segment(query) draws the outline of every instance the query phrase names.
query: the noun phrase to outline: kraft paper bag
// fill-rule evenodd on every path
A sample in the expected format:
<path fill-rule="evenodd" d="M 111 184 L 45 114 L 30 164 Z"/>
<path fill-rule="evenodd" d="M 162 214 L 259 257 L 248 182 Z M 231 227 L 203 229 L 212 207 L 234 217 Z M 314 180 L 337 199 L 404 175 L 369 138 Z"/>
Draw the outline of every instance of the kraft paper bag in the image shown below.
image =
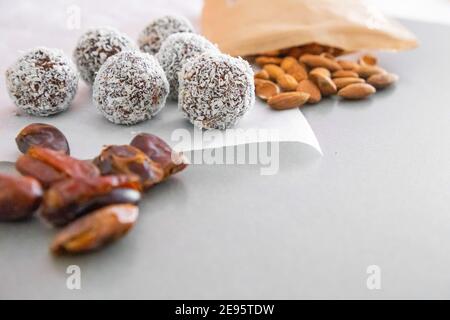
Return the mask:
<path fill-rule="evenodd" d="M 414 35 L 396 21 L 389 19 L 376 9 L 359 0 L 205 0 L 202 16 L 202 33 L 213 42 L 218 44 L 222 51 L 235 56 L 246 56 L 313 43 L 341 49 L 345 51 L 374 50 L 388 50 L 395 51 L 411 49 L 417 47 L 417 41 Z"/>

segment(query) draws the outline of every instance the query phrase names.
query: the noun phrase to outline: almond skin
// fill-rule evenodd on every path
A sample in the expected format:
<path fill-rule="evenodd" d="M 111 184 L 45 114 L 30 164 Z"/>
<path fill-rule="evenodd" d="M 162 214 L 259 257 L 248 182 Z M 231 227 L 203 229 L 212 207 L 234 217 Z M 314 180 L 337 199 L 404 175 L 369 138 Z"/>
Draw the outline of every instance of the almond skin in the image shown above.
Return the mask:
<path fill-rule="evenodd" d="M 291 48 L 287 51 L 287 55 L 296 59 L 298 59 L 304 52 L 304 50 L 302 48 L 298 47 L 294 47 L 292 48 Z"/>
<path fill-rule="evenodd" d="M 358 78 L 359 76 L 356 72 L 348 70 L 340 70 L 338 71 L 337 71 L 332 74 L 332 78 L 346 78 L 350 77 L 354 78 Z"/>
<path fill-rule="evenodd" d="M 397 75 L 390 73 L 383 73 L 379 74 L 375 74 L 368 78 L 367 82 L 371 85 L 377 89 L 383 89 L 393 84 L 398 81 L 399 77 Z"/>
<path fill-rule="evenodd" d="M 258 97 L 263 100 L 267 100 L 271 98 L 271 97 L 279 94 L 280 92 L 280 88 L 274 83 L 272 81 L 259 79 L 255 79 L 255 92 Z"/>
<path fill-rule="evenodd" d="M 313 68 L 322 67 L 334 72 L 342 69 L 342 67 L 335 61 L 330 59 L 323 56 L 317 55 L 306 54 L 300 57 L 300 62 L 304 63 L 309 67 Z"/>
<path fill-rule="evenodd" d="M 351 84 L 345 87 L 338 92 L 339 96 L 345 99 L 351 100 L 355 100 L 364 99 L 370 96 L 376 92 L 375 88 L 369 84 L 363 83 L 358 83 L 354 84 Z"/>
<path fill-rule="evenodd" d="M 281 52 L 281 50 L 270 50 L 272 51 L 267 51 L 263 53 L 261 53 L 261 56 L 276 57 L 280 56 Z"/>
<path fill-rule="evenodd" d="M 329 70 L 328 69 L 319 67 L 320 68 L 315 68 L 310 71 L 309 76 L 311 79 L 317 82 L 317 78 L 320 77 L 325 77 L 330 78 L 331 76 L 331 74 Z"/>
<path fill-rule="evenodd" d="M 365 65 L 361 65 L 355 70 L 361 78 L 368 78 L 376 74 L 386 73 L 387 72 L 383 69 L 377 66 Z"/>
<path fill-rule="evenodd" d="M 280 75 L 277 80 L 278 84 L 282 90 L 287 91 L 294 91 L 297 89 L 298 85 L 298 83 L 296 79 L 292 76 L 288 74 L 282 74 L 284 75 Z"/>
<path fill-rule="evenodd" d="M 285 57 L 280 65 L 282 69 L 286 72 L 288 72 L 289 69 L 295 65 L 299 64 L 297 60 L 297 59 L 294 58 L 289 56 L 290 57 Z"/>
<path fill-rule="evenodd" d="M 270 77 L 267 71 L 265 70 L 261 70 L 257 72 L 256 72 L 254 76 L 255 79 L 269 80 L 270 78 Z"/>
<path fill-rule="evenodd" d="M 310 95 L 309 100 L 308 98 L 308 103 L 314 104 L 320 102 L 322 98 L 322 96 L 320 90 L 314 82 L 310 80 L 304 80 L 300 82 L 298 88 L 297 86 L 297 91 L 306 93 Z"/>
<path fill-rule="evenodd" d="M 296 60 L 294 64 L 291 59 L 289 64 L 289 62 L 285 62 L 286 72 L 295 78 L 297 82 L 299 82 L 308 78 L 308 74 L 305 66 L 304 66 L 297 61 Z"/>
<path fill-rule="evenodd" d="M 287 93 L 282 93 L 272 97 L 267 101 L 270 107 L 276 110 L 284 110 L 296 108 L 303 106 L 309 99 L 310 95 L 306 93 L 302 92 L 285 92 Z"/>
<path fill-rule="evenodd" d="M 347 70 L 352 71 L 357 70 L 359 68 L 359 64 L 355 62 L 346 60 L 338 60 L 337 63 L 341 66 L 343 70 Z"/>
<path fill-rule="evenodd" d="M 368 54 L 361 56 L 359 59 L 359 64 L 362 65 L 374 66 L 378 64 L 378 59 L 374 56 L 370 54 Z"/>
<path fill-rule="evenodd" d="M 268 64 L 280 65 L 282 61 L 282 59 L 277 57 L 261 56 L 260 56 L 255 59 L 256 64 L 262 67 Z"/>
<path fill-rule="evenodd" d="M 322 96 L 329 96 L 337 93 L 337 88 L 335 84 L 331 78 L 319 75 L 314 79 L 316 79 L 316 83 L 321 92 Z"/>
<path fill-rule="evenodd" d="M 263 68 L 269 75 L 270 79 L 274 81 L 277 81 L 278 77 L 286 73 L 284 71 L 280 66 L 273 64 L 268 64 L 263 67 Z"/>
<path fill-rule="evenodd" d="M 360 78 L 348 77 L 346 78 L 337 78 L 333 79 L 334 82 L 338 90 L 339 90 L 351 84 L 358 83 L 365 83 L 365 80 Z"/>

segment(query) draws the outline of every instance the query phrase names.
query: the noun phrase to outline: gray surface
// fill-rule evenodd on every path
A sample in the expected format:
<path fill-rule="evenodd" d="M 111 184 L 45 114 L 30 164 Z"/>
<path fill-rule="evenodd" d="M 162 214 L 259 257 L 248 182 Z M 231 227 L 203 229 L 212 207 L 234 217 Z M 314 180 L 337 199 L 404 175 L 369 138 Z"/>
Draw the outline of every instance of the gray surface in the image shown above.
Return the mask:
<path fill-rule="evenodd" d="M 134 231 L 125 239 L 96 254 L 80 257 L 57 259 L 51 257 L 45 250 L 53 232 L 36 222 L 0 225 L 0 298 L 450 298 L 450 197 L 450 87 L 448 77 L 450 73 L 450 27 L 409 22 L 408 26 L 419 35 L 422 47 L 414 52 L 382 56 L 382 65 L 402 76 L 397 88 L 379 94 L 367 102 L 349 103 L 330 101 L 305 109 L 305 113 L 321 144 L 325 155 L 321 158 L 309 147 L 296 144 L 282 144 L 280 150 L 281 163 L 279 175 L 260 177 L 258 166 L 193 166 L 177 178 L 152 190 L 142 208 L 140 220 Z M 82 268 L 82 291 L 69 291 L 65 285 L 65 268 L 72 263 Z M 369 291 L 366 287 L 366 266 L 377 264 L 382 268 L 382 291 Z M 2 171 L 8 166 L 0 165 Z"/>

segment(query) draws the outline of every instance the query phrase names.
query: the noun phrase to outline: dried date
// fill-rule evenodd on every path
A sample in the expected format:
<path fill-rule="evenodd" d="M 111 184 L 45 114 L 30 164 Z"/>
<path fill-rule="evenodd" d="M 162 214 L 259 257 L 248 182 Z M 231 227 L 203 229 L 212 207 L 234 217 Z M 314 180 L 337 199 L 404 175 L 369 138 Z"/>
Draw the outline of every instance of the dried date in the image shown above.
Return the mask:
<path fill-rule="evenodd" d="M 184 155 L 175 151 L 165 142 L 160 138 L 154 135 L 146 133 L 140 133 L 131 141 L 130 145 L 140 150 L 146 154 L 150 159 L 159 164 L 162 168 L 164 172 L 164 178 L 168 178 L 168 177 L 185 169 L 188 165 L 188 161 Z"/>
<path fill-rule="evenodd" d="M 58 233 L 55 238 L 50 247 L 51 251 L 56 255 L 84 253 L 98 249 L 111 242 L 123 237 L 134 225 L 138 217 L 138 207 L 128 204 L 122 204 L 118 205 L 113 205 L 100 209 L 89 214 L 72 223 Z"/>
<path fill-rule="evenodd" d="M 127 145 L 121 145 L 119 146 L 109 146 L 103 149 L 100 155 L 94 160 L 94 164 L 98 167 L 100 171 L 103 175 L 114 174 L 133 174 L 139 176 L 143 190 L 147 189 L 156 184 L 162 181 L 164 177 L 164 173 L 160 165 L 148 158 L 147 155 L 135 147 Z"/>
<path fill-rule="evenodd" d="M 20 131 L 15 140 L 19 149 L 23 153 L 27 153 L 28 149 L 32 147 L 40 147 L 62 152 L 68 155 L 70 154 L 70 150 L 68 142 L 65 136 L 60 130 L 53 126 L 48 124 L 36 123 L 29 125 Z"/>
<path fill-rule="evenodd" d="M 0 175 L 0 220 L 5 221 L 10 221 L 23 220 L 31 217 L 39 206 L 41 201 L 43 192 L 41 186 L 38 181 L 30 177 L 15 177 L 3 175 Z"/>
<path fill-rule="evenodd" d="M 41 217 L 51 225 L 59 227 L 67 224 L 90 211 L 94 210 L 107 205 L 122 203 L 128 203 L 137 204 L 141 198 L 139 177 L 128 175 L 115 175 L 85 179 L 70 179 L 59 182 L 51 186 L 44 195 L 40 211 Z"/>
<path fill-rule="evenodd" d="M 38 147 L 32 147 L 28 149 L 27 153 L 19 158 L 16 163 L 16 169 L 24 175 L 31 176 L 39 180 L 46 189 L 53 184 L 69 178 L 78 178 L 80 179 L 98 177 L 100 174 L 97 167 L 90 162 L 76 159 L 60 152 L 49 149 Z"/>

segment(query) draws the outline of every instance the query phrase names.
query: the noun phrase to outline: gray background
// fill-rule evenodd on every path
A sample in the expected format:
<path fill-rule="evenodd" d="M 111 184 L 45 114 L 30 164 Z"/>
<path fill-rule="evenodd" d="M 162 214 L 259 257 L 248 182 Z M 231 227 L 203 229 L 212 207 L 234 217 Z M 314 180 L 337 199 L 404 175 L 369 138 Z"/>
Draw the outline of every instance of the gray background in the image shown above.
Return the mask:
<path fill-rule="evenodd" d="M 450 298 L 450 150 L 449 146 L 450 130 L 450 27 L 413 22 L 405 22 L 420 38 L 421 48 L 407 53 L 381 55 L 381 64 L 402 77 L 396 88 L 378 94 L 368 101 L 351 103 L 330 100 L 303 110 L 324 150 L 322 158 L 311 148 L 300 144 L 282 144 L 280 148 L 280 172 L 273 176 L 261 176 L 258 166 L 216 166 L 196 165 L 174 179 L 151 190 L 142 206 L 140 221 L 126 238 L 98 253 L 79 257 L 53 258 L 46 249 L 54 231 L 44 228 L 38 221 L 15 224 L 0 224 L 0 298 L 253 298 Z M 72 264 L 80 265 L 82 272 L 82 290 L 72 292 L 66 288 L 66 267 Z M 382 290 L 372 292 L 366 288 L 366 268 L 374 263 L 382 269 Z M 0 170 L 12 171 L 11 165 L 1 163 Z"/>

